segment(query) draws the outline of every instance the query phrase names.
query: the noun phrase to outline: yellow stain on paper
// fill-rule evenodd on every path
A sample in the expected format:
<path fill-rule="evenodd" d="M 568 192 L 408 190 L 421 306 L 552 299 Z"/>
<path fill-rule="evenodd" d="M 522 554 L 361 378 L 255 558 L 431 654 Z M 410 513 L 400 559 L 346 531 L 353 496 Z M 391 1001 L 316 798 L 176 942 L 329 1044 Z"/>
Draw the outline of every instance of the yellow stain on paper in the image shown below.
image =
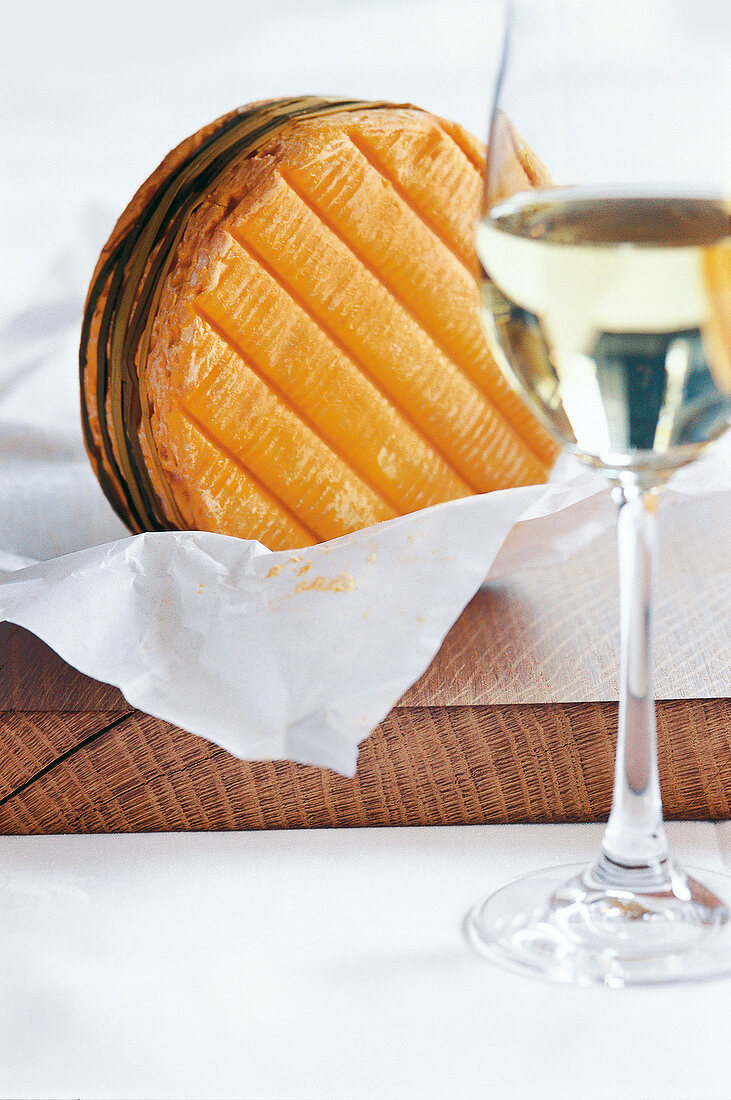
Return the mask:
<path fill-rule="evenodd" d="M 334 578 L 330 578 L 319 576 L 310 582 L 300 582 L 296 587 L 295 591 L 299 593 L 307 591 L 319 591 L 342 592 L 355 590 L 356 586 L 354 578 L 351 574 L 346 572 L 340 574 Z"/>

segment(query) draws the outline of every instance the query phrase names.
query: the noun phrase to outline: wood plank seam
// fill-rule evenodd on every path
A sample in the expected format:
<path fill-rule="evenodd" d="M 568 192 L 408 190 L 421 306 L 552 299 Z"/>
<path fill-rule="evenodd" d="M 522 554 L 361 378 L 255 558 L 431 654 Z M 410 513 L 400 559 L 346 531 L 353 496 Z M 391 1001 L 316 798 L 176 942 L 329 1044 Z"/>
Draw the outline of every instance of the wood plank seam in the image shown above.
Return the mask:
<path fill-rule="evenodd" d="M 11 799 L 23 793 L 32 785 L 44 777 L 52 770 L 66 761 L 79 751 L 89 746 L 95 741 L 126 720 L 134 711 L 130 710 L 122 713 L 118 717 L 61 754 L 42 768 L 27 780 L 0 799 L 0 808 Z"/>

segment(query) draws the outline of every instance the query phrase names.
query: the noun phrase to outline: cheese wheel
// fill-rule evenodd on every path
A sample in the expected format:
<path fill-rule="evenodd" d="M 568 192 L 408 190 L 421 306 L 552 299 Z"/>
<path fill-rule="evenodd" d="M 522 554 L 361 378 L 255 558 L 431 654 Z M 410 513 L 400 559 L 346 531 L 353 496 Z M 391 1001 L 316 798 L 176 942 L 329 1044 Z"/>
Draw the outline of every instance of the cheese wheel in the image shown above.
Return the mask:
<path fill-rule="evenodd" d="M 480 199 L 484 149 L 460 127 L 410 106 L 300 98 L 260 103 L 225 116 L 179 145 L 142 186 L 120 219 L 97 264 L 86 305 L 80 353 L 82 419 L 87 450 L 104 491 L 131 530 L 203 529 L 256 539 L 274 550 L 312 544 L 449 499 L 545 480 L 557 447 L 505 381 L 490 352 L 481 327 L 472 236 Z"/>

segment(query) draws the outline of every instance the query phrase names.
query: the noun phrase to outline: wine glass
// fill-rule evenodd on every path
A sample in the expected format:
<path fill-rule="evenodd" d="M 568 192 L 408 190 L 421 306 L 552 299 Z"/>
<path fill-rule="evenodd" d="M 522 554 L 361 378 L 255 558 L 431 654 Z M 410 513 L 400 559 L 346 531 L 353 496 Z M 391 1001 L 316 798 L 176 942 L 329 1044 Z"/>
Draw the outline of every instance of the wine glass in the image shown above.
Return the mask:
<path fill-rule="evenodd" d="M 731 410 L 731 196 L 728 61 L 730 6 L 726 2 L 544 0 L 510 5 L 489 134 L 483 214 L 477 230 L 486 328 L 503 373 L 528 405 L 568 451 L 610 480 L 618 507 L 621 640 L 619 721 L 613 803 L 600 850 L 592 865 L 560 867 L 528 875 L 477 903 L 466 918 L 467 934 L 477 950 L 515 969 L 564 982 L 613 986 L 703 979 L 731 972 L 731 878 L 713 872 L 685 870 L 674 860 L 665 835 L 658 775 L 651 655 L 651 599 L 657 506 L 663 485 L 725 430 Z"/>

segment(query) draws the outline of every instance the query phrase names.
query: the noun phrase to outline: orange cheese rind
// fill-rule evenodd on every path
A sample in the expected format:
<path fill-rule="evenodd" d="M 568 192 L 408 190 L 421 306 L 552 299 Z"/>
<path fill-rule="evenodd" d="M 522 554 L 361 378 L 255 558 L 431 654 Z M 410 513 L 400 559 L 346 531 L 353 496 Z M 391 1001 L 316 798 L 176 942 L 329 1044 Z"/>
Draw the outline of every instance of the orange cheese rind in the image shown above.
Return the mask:
<path fill-rule="evenodd" d="M 274 550 L 308 545 L 461 495 L 545 480 L 557 448 L 503 379 L 481 331 L 472 236 L 480 193 L 483 149 L 459 127 L 410 106 L 300 98 L 259 104 L 225 116 L 175 149 L 132 199 L 100 257 L 87 301 L 80 356 L 83 420 L 87 449 L 104 490 L 131 530 L 195 528 L 255 538 Z"/>

